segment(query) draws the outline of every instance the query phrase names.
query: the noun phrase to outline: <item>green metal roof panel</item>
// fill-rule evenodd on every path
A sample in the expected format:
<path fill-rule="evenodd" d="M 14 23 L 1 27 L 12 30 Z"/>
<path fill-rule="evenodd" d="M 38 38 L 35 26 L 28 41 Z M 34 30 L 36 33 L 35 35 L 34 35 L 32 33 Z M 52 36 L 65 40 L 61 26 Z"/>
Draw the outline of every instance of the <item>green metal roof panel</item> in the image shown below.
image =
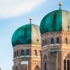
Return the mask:
<path fill-rule="evenodd" d="M 33 24 L 27 24 L 23 26 L 22 26 L 15 31 L 12 37 L 12 45 L 14 46 L 22 44 L 33 44 L 31 43 L 36 44 L 41 44 L 41 40 L 40 31 L 38 26 Z M 39 42 L 36 42 L 38 38 Z M 33 37 L 33 38 L 32 39 L 32 37 Z M 35 38 L 37 39 L 34 39 Z"/>
<path fill-rule="evenodd" d="M 14 33 L 12 37 L 12 45 L 15 46 L 21 44 L 30 44 L 31 42 L 31 35 L 32 29 L 31 31 L 31 26 L 32 25 L 28 24 L 26 25 L 25 25 L 17 29 Z"/>
<path fill-rule="evenodd" d="M 57 53 L 57 50 L 51 50 L 51 54 L 53 54 Z"/>
<path fill-rule="evenodd" d="M 69 13 L 66 11 L 62 11 L 62 25 L 63 31 L 70 31 L 70 13 Z M 68 27 L 69 25 L 69 29 Z"/>
<path fill-rule="evenodd" d="M 41 36 L 39 26 L 33 25 L 32 26 L 32 44 L 41 44 Z"/>
<path fill-rule="evenodd" d="M 46 33 L 44 32 L 49 32 L 62 31 L 63 28 L 62 28 L 64 24 L 67 24 L 65 23 L 63 24 L 64 21 L 68 21 L 68 18 L 70 18 L 66 15 L 64 15 L 69 13 L 70 12 L 63 10 L 56 10 L 46 15 L 42 20 L 40 24 L 40 28 L 41 34 Z M 66 19 L 65 20 L 65 18 L 66 18 Z"/>

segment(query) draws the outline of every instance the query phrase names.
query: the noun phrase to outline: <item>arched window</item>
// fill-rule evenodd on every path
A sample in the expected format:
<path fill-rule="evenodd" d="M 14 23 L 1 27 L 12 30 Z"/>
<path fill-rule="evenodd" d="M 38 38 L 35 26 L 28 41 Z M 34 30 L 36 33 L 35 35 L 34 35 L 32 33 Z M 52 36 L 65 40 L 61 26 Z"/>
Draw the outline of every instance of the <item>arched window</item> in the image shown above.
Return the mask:
<path fill-rule="evenodd" d="M 60 43 L 59 38 L 58 36 L 56 39 L 56 43 Z"/>
<path fill-rule="evenodd" d="M 18 67 L 16 65 L 15 70 L 18 70 Z"/>
<path fill-rule="evenodd" d="M 37 52 L 38 51 L 34 50 L 34 55 L 37 56 Z"/>
<path fill-rule="evenodd" d="M 64 61 L 64 70 L 66 70 L 66 58 Z"/>
<path fill-rule="evenodd" d="M 46 67 L 47 66 L 45 61 L 44 66 L 44 70 L 47 70 Z"/>
<path fill-rule="evenodd" d="M 28 50 L 30 49 L 26 50 L 26 55 L 30 55 L 30 50 Z"/>
<path fill-rule="evenodd" d="M 70 70 L 69 67 L 69 60 L 67 60 L 67 70 Z"/>
<path fill-rule="evenodd" d="M 17 50 L 17 52 L 17 57 L 19 54 Z"/>
<path fill-rule="evenodd" d="M 47 55 L 44 55 L 43 60 L 43 61 L 47 60 Z"/>
<path fill-rule="evenodd" d="M 40 70 L 39 66 L 37 65 L 36 65 L 34 70 Z"/>
<path fill-rule="evenodd" d="M 24 55 L 24 50 L 21 50 L 21 55 Z"/>
<path fill-rule="evenodd" d="M 47 70 L 47 55 L 44 55 L 43 58 L 43 64 L 44 70 Z"/>
<path fill-rule="evenodd" d="M 41 56 L 41 51 L 39 51 L 39 56 Z"/>
<path fill-rule="evenodd" d="M 51 44 L 54 44 L 54 40 L 55 39 L 51 38 Z"/>
<path fill-rule="evenodd" d="M 66 37 L 64 40 L 65 45 L 66 44 L 68 44 L 68 39 Z"/>
<path fill-rule="evenodd" d="M 70 43 L 70 38 L 69 40 L 69 45 Z"/>
<path fill-rule="evenodd" d="M 47 39 L 45 39 L 45 45 L 47 45 Z"/>
<path fill-rule="evenodd" d="M 14 52 L 14 57 L 16 57 L 16 52 Z"/>
<path fill-rule="evenodd" d="M 46 41 L 42 40 L 42 46 L 44 46 L 45 42 Z"/>

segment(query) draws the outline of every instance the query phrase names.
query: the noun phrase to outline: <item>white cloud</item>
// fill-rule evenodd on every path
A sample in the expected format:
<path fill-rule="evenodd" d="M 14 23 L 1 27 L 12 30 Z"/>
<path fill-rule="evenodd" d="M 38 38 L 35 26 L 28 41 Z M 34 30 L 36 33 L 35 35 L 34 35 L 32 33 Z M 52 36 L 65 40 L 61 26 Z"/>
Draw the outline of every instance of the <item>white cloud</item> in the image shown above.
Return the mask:
<path fill-rule="evenodd" d="M 31 11 L 33 8 L 42 3 L 47 0 L 0 0 L 0 18 L 4 18 L 8 17 L 17 16 L 21 14 L 24 14 Z"/>

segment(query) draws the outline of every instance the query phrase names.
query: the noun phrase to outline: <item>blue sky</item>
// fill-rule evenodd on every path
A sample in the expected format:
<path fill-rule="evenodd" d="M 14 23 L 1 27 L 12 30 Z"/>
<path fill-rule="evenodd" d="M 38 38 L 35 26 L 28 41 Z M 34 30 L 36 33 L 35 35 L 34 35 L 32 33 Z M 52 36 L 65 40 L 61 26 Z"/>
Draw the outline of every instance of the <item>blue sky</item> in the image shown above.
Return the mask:
<path fill-rule="evenodd" d="M 29 24 L 29 18 L 31 17 L 33 18 L 32 23 L 39 25 L 40 25 L 40 23 L 43 17 L 47 14 L 52 11 L 60 9 L 59 8 L 59 2 L 62 2 L 63 3 L 62 8 L 63 10 L 67 10 L 70 11 L 70 0 L 0 0 L 0 66 L 2 69 L 3 70 L 12 70 L 13 62 L 13 49 L 11 43 L 11 39 L 12 35 L 17 28 L 23 25 L 28 24 Z"/>

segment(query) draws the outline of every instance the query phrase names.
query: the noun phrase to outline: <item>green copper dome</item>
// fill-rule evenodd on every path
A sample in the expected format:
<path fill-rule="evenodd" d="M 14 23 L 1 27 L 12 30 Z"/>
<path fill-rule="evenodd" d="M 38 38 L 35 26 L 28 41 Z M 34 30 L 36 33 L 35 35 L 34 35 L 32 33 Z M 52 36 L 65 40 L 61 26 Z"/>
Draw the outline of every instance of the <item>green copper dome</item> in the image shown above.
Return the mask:
<path fill-rule="evenodd" d="M 51 12 L 45 16 L 42 20 L 40 24 L 40 28 L 41 34 L 42 34 L 46 32 L 51 32 L 64 31 L 70 31 L 70 12 L 63 10 L 56 10 L 52 12 Z"/>
<path fill-rule="evenodd" d="M 24 44 L 41 44 L 41 41 L 40 30 L 38 26 L 33 24 L 27 24 L 23 26 L 22 26 L 15 31 L 12 37 L 12 45 L 14 46 Z"/>

